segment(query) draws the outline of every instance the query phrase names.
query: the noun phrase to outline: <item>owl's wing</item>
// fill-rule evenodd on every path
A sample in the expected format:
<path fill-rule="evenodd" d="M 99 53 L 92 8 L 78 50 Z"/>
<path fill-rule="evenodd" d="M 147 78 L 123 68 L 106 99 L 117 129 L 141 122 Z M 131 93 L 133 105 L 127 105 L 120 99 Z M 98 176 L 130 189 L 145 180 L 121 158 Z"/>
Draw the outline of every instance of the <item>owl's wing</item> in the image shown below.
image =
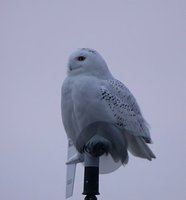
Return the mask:
<path fill-rule="evenodd" d="M 130 134 L 134 136 L 139 136 L 143 138 L 144 138 L 145 142 L 150 143 L 151 143 L 150 133 L 148 127 L 148 126 L 142 115 L 139 107 L 135 98 L 134 97 L 125 85 L 119 81 L 115 79 L 110 79 L 112 80 L 106 80 L 104 85 L 101 86 L 100 89 L 101 100 L 107 105 L 111 112 L 114 117 L 116 125 L 122 129 L 123 129 L 127 132 L 126 133 Z"/>
<path fill-rule="evenodd" d="M 123 129 L 123 133 L 125 136 L 127 140 L 128 146 L 128 150 L 134 155 L 138 157 L 145 158 L 149 160 L 153 159 L 151 158 L 156 158 L 154 154 L 151 150 L 146 143 L 152 143 L 148 126 L 142 115 L 139 107 L 134 97 L 124 84 L 123 84 L 119 81 L 115 79 L 111 79 L 113 80 L 109 80 L 105 81 L 105 85 L 101 87 L 100 92 L 102 101 L 107 105 L 111 112 L 110 112 L 114 117 L 115 124 L 122 129 Z"/>

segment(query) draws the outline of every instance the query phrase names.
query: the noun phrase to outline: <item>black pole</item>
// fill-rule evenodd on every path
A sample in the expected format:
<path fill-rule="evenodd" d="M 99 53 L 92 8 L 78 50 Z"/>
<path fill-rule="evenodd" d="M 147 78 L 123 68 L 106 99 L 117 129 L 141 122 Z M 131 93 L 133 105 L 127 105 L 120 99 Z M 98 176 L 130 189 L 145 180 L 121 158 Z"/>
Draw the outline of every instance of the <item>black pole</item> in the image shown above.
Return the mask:
<path fill-rule="evenodd" d="M 85 161 L 84 178 L 84 184 L 83 195 L 86 195 L 84 200 L 97 200 L 96 194 L 97 195 L 99 195 L 99 157 L 94 157 L 89 154 L 90 153 L 85 153 Z"/>

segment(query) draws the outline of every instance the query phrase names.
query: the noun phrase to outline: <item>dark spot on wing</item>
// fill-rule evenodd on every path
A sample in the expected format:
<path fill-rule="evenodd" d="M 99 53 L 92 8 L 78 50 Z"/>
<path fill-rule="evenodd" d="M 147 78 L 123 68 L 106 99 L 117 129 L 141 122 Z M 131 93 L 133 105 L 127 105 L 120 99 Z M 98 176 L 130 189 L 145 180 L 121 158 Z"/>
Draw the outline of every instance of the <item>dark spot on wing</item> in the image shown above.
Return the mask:
<path fill-rule="evenodd" d="M 127 112 L 131 110 L 129 105 L 128 105 L 117 97 L 116 95 L 111 93 L 106 89 L 101 89 L 101 100 L 105 101 L 107 104 L 107 105 L 112 112 L 117 122 L 115 123 L 120 127 L 124 127 L 128 124 L 126 124 L 126 119 L 124 118 L 124 114 L 127 115 L 133 114 L 131 115 L 134 116 L 134 114 L 129 112 Z"/>

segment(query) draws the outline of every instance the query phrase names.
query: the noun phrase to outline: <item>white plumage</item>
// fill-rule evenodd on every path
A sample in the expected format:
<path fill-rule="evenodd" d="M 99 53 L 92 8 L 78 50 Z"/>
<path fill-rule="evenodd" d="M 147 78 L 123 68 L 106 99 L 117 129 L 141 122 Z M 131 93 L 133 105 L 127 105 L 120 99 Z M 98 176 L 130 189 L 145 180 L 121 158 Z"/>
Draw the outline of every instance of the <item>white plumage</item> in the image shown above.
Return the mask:
<path fill-rule="evenodd" d="M 128 161 L 128 151 L 130 151 L 133 155 L 150 160 L 155 157 L 155 156 L 146 143 L 151 143 L 150 133 L 147 124 L 142 116 L 140 109 L 135 99 L 129 90 L 124 85 L 124 84 L 114 78 L 110 72 L 105 61 L 95 50 L 84 48 L 76 50 L 70 57 L 68 64 L 68 75 L 63 84 L 62 89 L 62 117 L 64 126 L 68 137 L 73 143 L 80 154 L 82 154 L 86 146 L 93 147 L 99 142 L 105 144 L 106 148 L 106 153 L 101 156 L 100 163 L 100 169 L 102 173 L 107 173 L 112 171 L 119 167 L 122 164 L 126 164 Z"/>

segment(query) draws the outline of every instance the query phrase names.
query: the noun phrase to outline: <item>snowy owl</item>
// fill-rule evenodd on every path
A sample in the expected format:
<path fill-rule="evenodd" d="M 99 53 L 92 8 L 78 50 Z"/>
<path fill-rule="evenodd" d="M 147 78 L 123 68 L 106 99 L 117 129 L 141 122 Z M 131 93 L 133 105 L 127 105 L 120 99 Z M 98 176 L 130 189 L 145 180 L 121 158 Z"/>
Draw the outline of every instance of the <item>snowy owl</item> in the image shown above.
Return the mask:
<path fill-rule="evenodd" d="M 77 49 L 69 58 L 68 65 L 68 71 L 67 76 L 62 85 L 62 99 L 61 103 L 62 111 L 62 119 L 67 136 L 71 143 L 76 149 L 83 161 L 83 151 L 87 151 L 94 156 L 100 156 L 100 173 L 107 173 L 114 170 L 123 164 L 127 164 L 128 160 L 128 152 L 138 157 L 150 160 L 156 156 L 154 154 L 150 149 L 147 144 L 152 142 L 147 124 L 142 115 L 135 98 L 124 84 L 113 77 L 107 66 L 106 62 L 98 52 L 92 49 L 86 48 Z"/>

